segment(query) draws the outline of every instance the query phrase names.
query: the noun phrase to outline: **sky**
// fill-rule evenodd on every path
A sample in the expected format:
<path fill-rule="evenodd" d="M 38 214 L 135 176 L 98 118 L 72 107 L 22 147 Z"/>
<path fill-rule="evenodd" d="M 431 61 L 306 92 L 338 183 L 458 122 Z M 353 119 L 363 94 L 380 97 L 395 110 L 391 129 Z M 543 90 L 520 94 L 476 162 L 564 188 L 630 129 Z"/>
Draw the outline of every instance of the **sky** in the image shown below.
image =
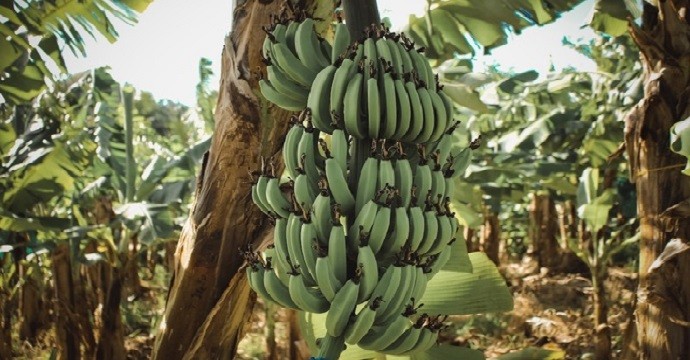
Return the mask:
<path fill-rule="evenodd" d="M 201 57 L 209 58 L 213 63 L 213 68 L 216 75 L 212 80 L 212 88 L 219 84 L 220 58 L 225 36 L 231 26 L 232 0 L 206 0 L 200 1 L 178 0 L 155 0 L 139 18 L 139 23 L 134 26 L 118 24 L 119 39 L 113 45 L 103 38 L 87 39 L 87 57 L 76 57 L 67 51 L 65 55 L 69 72 L 77 72 L 108 65 L 116 80 L 134 85 L 137 89 L 151 92 L 158 99 L 168 99 L 192 106 L 195 102 L 195 86 L 198 81 L 198 64 Z M 521 35 L 511 35 L 508 44 L 493 50 L 490 55 L 477 58 L 474 71 L 479 71 L 493 64 L 498 64 L 501 70 L 518 72 L 534 69 L 544 74 L 551 65 L 557 70 L 572 66 L 584 71 L 595 71 L 595 65 L 583 56 L 563 46 L 561 42 L 564 35 L 573 39 L 590 38 L 595 35 L 586 24 L 594 0 L 588 0 L 553 23 L 542 27 L 534 27 L 524 30 Z M 411 13 L 422 14 L 426 3 L 422 0 L 378 0 L 381 17 L 390 17 L 394 29 L 398 30 L 404 26 Z"/>

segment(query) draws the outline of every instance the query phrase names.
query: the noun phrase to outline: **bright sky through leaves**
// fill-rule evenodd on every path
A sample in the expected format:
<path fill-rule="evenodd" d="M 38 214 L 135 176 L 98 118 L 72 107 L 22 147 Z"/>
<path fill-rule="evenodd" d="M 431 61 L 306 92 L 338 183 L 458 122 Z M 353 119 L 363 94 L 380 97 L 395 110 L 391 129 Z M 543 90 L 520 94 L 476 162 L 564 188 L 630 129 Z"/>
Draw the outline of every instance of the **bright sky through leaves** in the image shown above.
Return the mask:
<path fill-rule="evenodd" d="M 220 60 L 225 34 L 230 28 L 232 0 L 187 1 L 183 0 L 157 0 L 140 16 L 139 24 L 132 26 L 117 23 L 121 38 L 113 45 L 102 39 L 98 41 L 87 39 L 88 58 L 76 58 L 68 53 L 66 59 L 70 72 L 77 72 L 108 64 L 112 69 L 112 73 L 117 80 L 130 83 L 139 89 L 151 92 L 159 99 L 170 99 L 190 105 L 195 103 L 195 86 L 198 80 L 197 67 L 200 57 L 206 57 L 212 60 L 216 76 L 211 86 L 217 86 L 220 69 Z M 529 28 L 520 35 L 513 35 L 508 45 L 495 49 L 490 56 L 479 56 L 475 71 L 480 71 L 486 66 L 497 64 L 501 70 L 518 72 L 535 69 L 541 73 L 546 72 L 552 63 L 557 70 L 572 66 L 583 71 L 595 71 L 594 63 L 561 44 L 562 37 L 591 39 L 593 32 L 587 27 L 580 29 L 586 22 L 593 2 L 589 0 L 564 15 L 554 23 L 541 27 Z M 410 13 L 422 14 L 426 1 L 379 0 L 380 15 L 391 18 L 394 28 L 398 29 L 406 23 Z"/>

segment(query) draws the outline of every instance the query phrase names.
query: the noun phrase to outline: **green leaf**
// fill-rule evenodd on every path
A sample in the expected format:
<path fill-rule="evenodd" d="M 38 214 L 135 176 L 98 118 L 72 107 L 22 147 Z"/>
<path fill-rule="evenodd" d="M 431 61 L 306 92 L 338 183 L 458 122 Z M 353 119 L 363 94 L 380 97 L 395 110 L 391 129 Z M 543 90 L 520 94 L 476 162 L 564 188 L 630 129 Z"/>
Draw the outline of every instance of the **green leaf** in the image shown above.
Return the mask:
<path fill-rule="evenodd" d="M 443 83 L 444 88 L 443 90 L 453 101 L 459 105 L 467 108 L 479 113 L 487 113 L 491 111 L 488 106 L 481 101 L 479 94 L 474 91 L 467 85 L 460 83 Z"/>
<path fill-rule="evenodd" d="M 429 2 L 428 13 L 421 17 L 411 16 L 406 32 L 417 42 L 428 49 L 427 56 L 433 59 L 445 60 L 453 57 L 457 54 L 473 54 L 475 46 L 489 49 L 506 43 L 510 32 L 518 33 L 525 28 L 535 25 L 542 25 L 553 21 L 563 12 L 571 9 L 582 0 L 552 0 L 545 2 L 538 0 L 519 0 L 495 2 L 482 0 L 433 0 Z M 431 30 L 427 26 L 427 19 L 431 22 Z"/>
<path fill-rule="evenodd" d="M 443 270 L 451 272 L 468 273 L 473 273 L 473 267 L 468 253 L 466 241 L 463 237 L 461 232 L 456 235 L 457 239 L 453 242 L 451 250 L 451 256 L 449 260 L 446 264 L 442 269 Z"/>
<path fill-rule="evenodd" d="M 4 71 L 8 67 L 17 59 L 22 55 L 23 51 L 18 47 L 4 37 L 0 35 L 0 72 Z M 0 26 L 4 26 L 1 23 Z"/>
<path fill-rule="evenodd" d="M 525 72 L 516 74 L 505 80 L 501 82 L 498 86 L 499 89 L 505 93 L 510 94 L 514 93 L 518 88 L 521 84 L 533 81 L 537 79 L 539 74 L 535 70 L 530 70 Z"/>
<path fill-rule="evenodd" d="M 467 205 L 453 201 L 452 205 L 457 217 L 462 225 L 466 227 L 472 228 L 476 228 L 482 224 L 481 217 L 477 213 L 477 212 Z"/>
<path fill-rule="evenodd" d="M 561 350 L 553 350 L 534 347 L 528 347 L 528 348 L 516 351 L 511 352 L 507 354 L 502 355 L 496 358 L 496 360 L 559 360 L 565 358 L 565 351 Z"/>
<path fill-rule="evenodd" d="M 36 97 L 44 89 L 45 85 L 44 74 L 37 65 L 31 64 L 27 64 L 21 72 L 15 67 L 4 70 L 9 74 L 0 84 L 0 93 L 9 102 L 15 104 L 27 102 Z"/>
<path fill-rule="evenodd" d="M 593 30 L 605 33 L 612 36 L 620 36 L 626 34 L 628 29 L 628 18 L 632 18 L 632 15 L 629 11 L 625 1 L 617 0 L 596 0 L 589 23 Z"/>
<path fill-rule="evenodd" d="M 115 208 L 114 210 L 117 215 L 123 218 L 130 229 L 139 231 L 139 239 L 142 243 L 149 244 L 158 239 L 164 239 L 170 236 L 174 229 L 174 220 L 169 205 L 163 204 L 133 203 L 126 203 Z"/>
<path fill-rule="evenodd" d="M 606 225 L 609 219 L 609 213 L 613 205 L 613 202 L 616 195 L 614 189 L 606 189 L 603 194 L 593 200 L 592 203 L 582 205 L 578 207 L 578 217 L 584 220 L 590 230 L 594 233 L 598 232 L 602 227 Z"/>
<path fill-rule="evenodd" d="M 59 231 L 67 229 L 71 226 L 71 219 L 67 218 L 45 217 L 20 217 L 9 212 L 0 210 L 0 230 L 17 232 L 38 231 Z"/>
<path fill-rule="evenodd" d="M 483 253 L 470 253 L 469 257 L 472 263 L 473 273 L 463 273 L 452 271 L 442 270 L 428 282 L 427 289 L 420 302 L 424 304 L 424 312 L 435 314 L 464 315 L 493 312 L 510 311 L 513 307 L 513 301 L 512 296 L 504 280 L 493 262 Z"/>
<path fill-rule="evenodd" d="M 485 359 L 483 352 L 468 348 L 443 344 L 444 345 L 435 346 L 424 352 L 411 356 L 411 360 L 428 360 L 451 359 L 474 360 L 481 360 Z"/>

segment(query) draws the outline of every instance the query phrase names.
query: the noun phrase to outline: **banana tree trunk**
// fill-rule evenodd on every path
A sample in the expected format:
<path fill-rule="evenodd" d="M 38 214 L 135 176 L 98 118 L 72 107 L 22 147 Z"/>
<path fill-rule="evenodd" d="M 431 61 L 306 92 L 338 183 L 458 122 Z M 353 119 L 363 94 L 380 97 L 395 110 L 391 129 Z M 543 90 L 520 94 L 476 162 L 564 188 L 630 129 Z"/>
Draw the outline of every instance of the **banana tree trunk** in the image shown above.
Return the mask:
<path fill-rule="evenodd" d="M 500 264 L 499 256 L 500 238 L 500 228 L 498 214 L 497 214 L 487 209 L 484 216 L 484 223 L 481 230 L 481 237 L 480 241 L 481 251 L 484 252 L 498 267 Z"/>
<path fill-rule="evenodd" d="M 44 276 L 37 267 L 29 272 L 26 264 L 20 264 L 20 276 L 26 279 L 20 290 L 20 325 L 19 336 L 21 340 L 25 340 L 32 344 L 36 344 L 39 335 L 48 322 L 48 316 L 47 307 L 44 298 L 46 294 L 42 293 L 44 287 L 40 284 L 46 281 L 43 277 Z"/>
<path fill-rule="evenodd" d="M 287 1 L 248 0 L 235 2 L 232 20 L 232 30 L 226 39 L 222 57 L 221 82 L 215 116 L 216 126 L 211 147 L 203 160 L 201 172 L 198 179 L 194 206 L 177 245 L 173 273 L 164 316 L 160 326 L 152 359 L 211 358 L 232 358 L 243 335 L 243 327 L 248 321 L 255 298 L 243 273 L 238 271 L 244 262 L 237 249 L 252 244 L 256 245 L 269 234 L 269 220 L 252 204 L 247 170 L 259 168 L 259 156 L 274 159 L 276 165 L 281 165 L 280 152 L 290 113 L 268 105 L 258 91 L 257 69 L 263 69 L 260 53 L 264 37 L 261 28 L 269 24 L 269 15 L 278 14 Z M 298 1 L 297 10 L 313 8 L 315 1 Z"/>
<path fill-rule="evenodd" d="M 559 232 L 558 224 L 556 223 L 557 217 L 553 200 L 549 195 L 543 195 L 533 194 L 531 203 L 529 208 L 530 226 L 530 232 L 533 249 L 540 267 L 545 267 L 550 269 L 554 269 L 560 266 L 559 251 L 560 247 L 556 237 Z"/>
<path fill-rule="evenodd" d="M 117 266 L 104 266 L 102 273 L 102 279 L 101 283 L 105 285 L 104 289 L 104 300 L 101 304 L 102 308 L 100 319 L 98 346 L 96 356 L 97 359 L 110 360 L 120 360 L 126 358 L 126 350 L 124 344 L 124 340 L 125 330 L 122 321 L 120 305 L 123 289 L 123 269 Z"/>
<path fill-rule="evenodd" d="M 690 116 L 690 104 L 688 100 L 690 85 L 690 28 L 688 17 L 689 0 L 659 0 L 653 5 L 645 0 L 641 28 L 633 26 L 631 33 L 640 50 L 644 73 L 644 97 L 626 117 L 625 141 L 633 180 L 636 184 L 641 235 L 638 298 L 635 313 L 637 330 L 638 354 L 635 358 L 657 360 L 690 359 L 690 259 L 690 253 L 687 249 L 687 243 L 690 239 L 690 218 L 682 206 L 674 207 L 690 198 L 690 178 L 680 172 L 685 163 L 685 159 L 671 152 L 669 146 L 669 132 L 673 124 Z"/>
<path fill-rule="evenodd" d="M 73 291 L 74 284 L 69 245 L 64 243 L 58 245 L 52 254 L 52 266 L 54 281 L 55 300 L 56 330 L 58 355 L 58 359 L 71 360 L 76 360 L 81 359 L 80 344 L 80 337 L 79 324 L 76 320 L 76 300 Z"/>
<path fill-rule="evenodd" d="M 11 291 L 10 276 L 3 276 L 3 282 L 0 287 L 0 358 L 4 359 L 8 359 L 12 357 L 12 319 L 13 311 Z M 6 268 L 6 262 L 12 262 L 11 257 L 5 254 L 0 260 L 0 265 L 2 268 Z"/>

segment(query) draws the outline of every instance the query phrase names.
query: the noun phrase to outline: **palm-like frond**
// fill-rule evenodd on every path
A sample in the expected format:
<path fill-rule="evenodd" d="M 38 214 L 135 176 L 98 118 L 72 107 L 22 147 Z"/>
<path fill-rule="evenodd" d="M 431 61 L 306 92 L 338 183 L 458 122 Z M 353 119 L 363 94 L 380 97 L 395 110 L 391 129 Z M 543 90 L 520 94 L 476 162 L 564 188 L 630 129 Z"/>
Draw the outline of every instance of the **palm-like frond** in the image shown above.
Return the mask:
<path fill-rule="evenodd" d="M 0 0 L 0 17 L 5 19 L 0 24 L 0 94 L 9 104 L 17 104 L 32 100 L 44 88 L 46 79 L 53 78 L 48 63 L 64 72 L 65 64 L 61 54 L 60 41 L 76 54 L 85 55 L 84 33 L 96 38 L 97 34 L 114 43 L 118 35 L 113 22 L 116 19 L 127 24 L 134 24 L 137 20 L 137 14 L 145 10 L 152 0 Z M 37 37 L 42 39 L 35 45 L 30 39 Z"/>
<path fill-rule="evenodd" d="M 498 46 L 506 44 L 510 33 L 519 34 L 524 28 L 551 23 L 563 13 L 572 9 L 584 1 L 580 0 L 499 0 L 495 1 L 475 0 L 430 0 L 426 14 L 421 17 L 411 16 L 409 25 L 405 32 L 409 34 L 417 44 L 426 47 L 426 56 L 431 59 L 444 60 L 460 55 L 472 55 L 479 50 L 487 51 Z M 596 0 L 591 21 L 592 29 L 616 36 L 623 34 L 627 28 L 627 18 L 639 16 L 639 11 L 634 1 L 606 0 Z"/>

